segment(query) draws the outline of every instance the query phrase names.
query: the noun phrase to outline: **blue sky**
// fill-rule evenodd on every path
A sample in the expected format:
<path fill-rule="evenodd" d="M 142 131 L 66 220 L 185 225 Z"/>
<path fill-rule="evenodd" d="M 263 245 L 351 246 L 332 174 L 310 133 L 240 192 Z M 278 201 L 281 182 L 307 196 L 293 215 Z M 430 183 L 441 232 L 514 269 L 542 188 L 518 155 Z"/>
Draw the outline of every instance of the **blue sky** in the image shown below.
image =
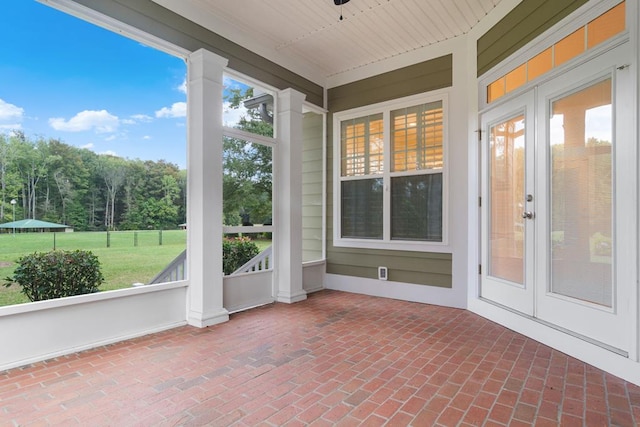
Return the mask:
<path fill-rule="evenodd" d="M 56 138 L 68 144 L 132 159 L 155 160 L 164 159 L 185 168 L 186 158 L 186 100 L 185 85 L 186 65 L 182 59 L 163 53 L 32 0 L 1 0 L 0 47 L 0 133 L 8 134 L 13 129 L 20 129 L 30 138 Z"/>

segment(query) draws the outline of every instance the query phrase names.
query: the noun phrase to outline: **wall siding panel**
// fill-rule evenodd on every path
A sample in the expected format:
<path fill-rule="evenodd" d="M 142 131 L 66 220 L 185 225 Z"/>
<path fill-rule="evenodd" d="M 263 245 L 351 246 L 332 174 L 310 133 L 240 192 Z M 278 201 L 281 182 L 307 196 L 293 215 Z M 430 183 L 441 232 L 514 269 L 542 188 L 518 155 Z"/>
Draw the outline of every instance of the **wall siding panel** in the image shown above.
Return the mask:
<path fill-rule="evenodd" d="M 477 54 L 478 76 L 480 76 L 518 50 L 568 15 L 587 2 L 587 0 L 524 0 L 478 40 L 477 45 Z"/>
<path fill-rule="evenodd" d="M 452 255 L 447 253 L 437 253 L 333 247 L 333 160 L 332 113 L 452 86 L 452 55 L 447 55 L 401 69 L 330 89 L 328 93 L 329 113 L 327 123 L 328 146 L 327 151 L 328 179 L 327 194 L 327 273 L 363 278 L 378 279 L 378 266 L 388 267 L 390 281 L 451 288 L 452 284 Z"/>
<path fill-rule="evenodd" d="M 293 88 L 305 94 L 307 102 L 323 107 L 323 88 L 318 85 L 231 41 L 168 10 L 150 0 L 73 0 L 79 3 L 124 23 L 142 30 L 192 52 L 204 48 L 229 60 L 228 67 L 279 89 Z"/>
<path fill-rule="evenodd" d="M 335 112 L 386 101 L 451 86 L 452 82 L 452 54 L 441 57 L 344 85 L 329 89 L 328 93 L 329 111 Z"/>
<path fill-rule="evenodd" d="M 303 242 L 303 261 L 311 261 L 323 259 L 322 242 L 323 237 L 322 230 L 322 211 L 323 183 L 322 165 L 323 143 L 323 115 L 313 113 L 306 113 L 303 118 L 303 174 L 302 178 L 303 186 L 302 206 Z"/>

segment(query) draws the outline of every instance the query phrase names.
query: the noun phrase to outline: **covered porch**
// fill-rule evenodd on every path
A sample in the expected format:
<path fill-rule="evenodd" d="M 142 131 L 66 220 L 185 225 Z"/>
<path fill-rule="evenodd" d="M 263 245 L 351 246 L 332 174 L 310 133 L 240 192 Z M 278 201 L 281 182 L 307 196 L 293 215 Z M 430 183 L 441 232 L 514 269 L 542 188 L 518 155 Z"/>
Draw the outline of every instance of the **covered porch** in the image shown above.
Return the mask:
<path fill-rule="evenodd" d="M 640 376 L 637 201 L 638 23 L 640 19 L 638 0 L 574 1 L 566 9 L 551 1 L 542 9 L 532 0 L 494 2 L 467 30 L 383 58 L 321 71 L 311 63 L 302 66 L 229 34 L 214 33 L 234 25 L 218 25 L 218 15 L 199 13 L 198 2 L 152 1 L 41 0 L 181 57 L 188 61 L 188 280 L 0 309 L 4 340 L 0 363 L 0 420 L 13 424 L 148 425 L 635 425 L 640 423 Z M 492 277 L 486 226 L 489 186 L 478 182 L 487 175 L 488 129 L 527 110 L 546 118 L 545 105 L 508 108 L 512 99 L 531 98 L 542 88 L 550 96 L 578 89 L 563 76 L 570 70 L 586 82 L 606 78 L 618 83 L 616 103 L 619 132 L 617 175 L 618 207 L 616 260 L 597 258 L 611 264 L 610 288 L 619 293 L 606 305 L 583 301 L 573 295 L 551 295 L 546 267 L 530 262 L 520 270 L 539 280 L 499 282 L 506 290 L 526 289 L 526 311 L 504 290 L 492 296 L 487 285 Z M 262 283 L 268 291 L 261 307 L 234 314 L 222 272 L 220 240 L 222 233 L 222 144 L 225 135 L 246 136 L 210 118 L 221 117 L 223 80 L 226 72 L 265 84 L 275 97 L 277 137 L 265 143 L 274 149 L 274 266 Z M 391 175 L 388 166 L 372 173 L 344 167 L 359 160 L 356 150 L 347 155 L 349 124 L 374 123 L 381 117 L 391 130 L 391 117 L 409 116 L 412 110 L 431 118 L 418 124 L 438 136 L 422 144 L 434 153 L 426 167 L 408 159 Z M 613 11 L 627 8 L 619 31 L 534 78 L 508 86 L 512 74 Z M 393 238 L 393 179 L 399 189 L 439 187 L 425 192 L 437 213 L 426 235 Z M 305 116 L 314 113 L 314 156 L 305 157 Z M 536 217 L 528 210 L 529 230 L 543 232 L 553 209 L 540 210 Z M 305 266 L 303 239 L 310 234 L 318 242 L 320 257 Z M 540 254 L 529 261 L 547 259 L 551 249 L 532 245 L 553 240 L 536 239 L 530 231 L 528 254 Z M 612 323 L 594 322 L 605 332 L 593 335 L 586 321 L 595 319 L 594 313 L 609 318 Z M 550 201 L 546 193 L 535 198 L 518 188 L 521 203 Z M 310 185 L 304 180 L 304 162 L 321 178 Z M 362 212 L 386 221 L 372 229 Z M 530 37 L 515 38 L 529 21 L 534 28 Z M 496 83 L 504 90 L 495 100 L 487 98 Z M 373 140 L 392 141 L 389 132 L 377 135 L 372 125 Z M 315 229 L 304 228 L 313 205 Z M 367 150 L 368 167 L 383 164 Z M 489 111 L 496 111 L 496 121 L 481 122 Z M 419 125 L 407 119 L 400 133 Z M 539 307 L 562 317 L 539 316 Z M 413 225 L 412 217 L 399 216 L 399 223 Z M 357 221 L 346 222 L 350 206 Z M 392 147 L 387 142 L 384 154 L 391 159 Z M 311 192 L 319 198 L 304 205 Z M 427 218 L 432 210 L 423 210 L 417 216 Z M 570 306 L 576 313 L 552 308 Z M 545 128 L 536 130 L 544 143 Z M 543 151 L 538 164 L 547 165 Z"/>
<path fill-rule="evenodd" d="M 231 315 L 233 321 L 203 329 L 186 326 L 10 370 L 0 373 L 0 421 L 9 425 L 330 425 L 606 425 L 636 426 L 640 421 L 640 388 L 466 310 L 325 290 L 295 305 L 278 303 Z"/>

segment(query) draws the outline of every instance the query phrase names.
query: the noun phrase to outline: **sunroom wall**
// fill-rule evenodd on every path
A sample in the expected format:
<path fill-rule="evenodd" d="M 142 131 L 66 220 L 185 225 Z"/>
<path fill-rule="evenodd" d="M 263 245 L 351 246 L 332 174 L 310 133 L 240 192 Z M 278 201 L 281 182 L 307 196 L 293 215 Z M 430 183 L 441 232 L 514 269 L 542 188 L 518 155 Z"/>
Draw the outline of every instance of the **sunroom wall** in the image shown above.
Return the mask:
<path fill-rule="evenodd" d="M 461 307 L 465 306 L 466 250 L 466 181 L 467 125 L 459 119 L 467 115 L 465 79 L 460 77 L 460 72 L 454 74 L 454 64 L 461 71 L 465 69 L 466 53 L 465 39 L 452 40 L 445 48 L 439 50 L 440 54 L 415 64 L 328 89 L 327 144 L 327 271 L 326 287 L 330 288 L 410 300 Z M 334 210 L 334 151 L 333 124 L 334 114 L 347 110 L 395 100 L 421 94 L 445 94 L 448 100 L 448 182 L 444 196 L 447 200 L 446 221 L 449 225 L 447 242 L 437 251 L 379 249 L 335 246 L 333 240 L 333 230 L 335 225 Z M 378 266 L 388 267 L 388 281 L 378 280 Z"/>
<path fill-rule="evenodd" d="M 303 117 L 303 139 L 302 192 L 303 262 L 318 261 L 324 259 L 323 242 L 323 200 L 324 192 L 323 179 L 324 175 L 323 170 L 323 115 L 311 112 L 306 112 Z"/>
<path fill-rule="evenodd" d="M 488 26 L 480 25 L 469 34 L 470 49 L 476 49 L 477 78 L 472 79 L 478 92 L 470 95 L 471 112 L 478 112 L 478 105 L 484 105 L 485 99 L 477 99 L 486 95 L 486 82 L 497 76 L 512 69 L 513 64 L 525 57 L 523 52 L 527 52 L 541 40 L 555 40 L 554 33 L 571 26 L 572 16 L 579 16 L 587 10 L 601 6 L 603 2 L 596 0 L 579 0 L 563 2 L 530 0 L 523 0 L 497 22 Z M 469 268 L 468 309 L 473 312 L 610 373 L 640 385 L 640 311 L 640 289 L 635 281 L 635 288 L 626 302 L 631 308 L 633 325 L 631 334 L 633 343 L 627 358 L 586 339 L 580 338 L 560 329 L 488 302 L 479 297 L 479 275 Z M 630 68 L 635 74 L 635 84 L 629 89 L 636 99 L 631 106 L 636 117 L 639 108 L 637 83 L 640 79 L 640 71 L 635 66 L 640 56 L 640 44 L 637 39 L 640 22 L 639 0 L 626 0 L 627 28 L 634 57 L 629 57 Z M 469 236 L 479 236 L 479 211 L 470 209 L 469 222 Z M 472 146 L 469 153 L 469 167 L 479 164 L 479 148 Z M 469 257 L 470 267 L 474 259 L 479 259 L 478 241 L 469 244 Z M 624 236 L 631 240 L 631 245 L 637 245 L 639 236 L 632 230 Z M 478 188 L 471 185 L 469 200 L 479 197 Z M 477 116 L 469 116 L 472 122 L 477 128 Z M 476 165 L 474 172 L 470 177 L 470 183 L 478 173 Z M 633 126 L 636 134 L 639 130 L 637 118 Z M 637 271 L 638 260 L 635 264 L 628 267 Z M 631 162 L 637 166 L 637 159 L 632 157 Z M 562 20 L 566 25 L 554 26 Z M 638 194 L 628 195 L 637 200 Z M 638 180 L 637 173 L 631 179 Z"/>

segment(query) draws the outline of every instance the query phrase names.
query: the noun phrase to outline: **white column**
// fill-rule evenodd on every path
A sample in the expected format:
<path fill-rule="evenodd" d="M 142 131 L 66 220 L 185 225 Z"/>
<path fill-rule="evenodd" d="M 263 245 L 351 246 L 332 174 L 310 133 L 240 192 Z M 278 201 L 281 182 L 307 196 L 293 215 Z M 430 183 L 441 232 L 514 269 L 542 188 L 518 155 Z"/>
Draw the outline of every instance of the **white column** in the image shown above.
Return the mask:
<path fill-rule="evenodd" d="M 187 245 L 189 286 L 187 305 L 187 321 L 191 326 L 204 327 L 228 321 L 230 315 L 223 306 L 222 234 L 223 216 L 222 212 L 223 178 L 222 164 L 223 142 L 222 115 L 223 97 L 223 72 L 228 60 L 203 49 L 201 49 L 188 56 L 188 104 L 187 125 L 188 155 Z"/>
<path fill-rule="evenodd" d="M 287 303 L 294 303 L 306 299 L 306 293 L 303 288 L 302 263 L 302 163 L 303 143 L 302 139 L 303 119 L 302 107 L 305 95 L 292 89 L 286 89 L 278 93 L 277 114 L 277 146 L 275 150 L 274 165 L 274 215 L 275 235 L 274 241 L 275 263 L 275 278 L 277 293 L 277 301 Z"/>

